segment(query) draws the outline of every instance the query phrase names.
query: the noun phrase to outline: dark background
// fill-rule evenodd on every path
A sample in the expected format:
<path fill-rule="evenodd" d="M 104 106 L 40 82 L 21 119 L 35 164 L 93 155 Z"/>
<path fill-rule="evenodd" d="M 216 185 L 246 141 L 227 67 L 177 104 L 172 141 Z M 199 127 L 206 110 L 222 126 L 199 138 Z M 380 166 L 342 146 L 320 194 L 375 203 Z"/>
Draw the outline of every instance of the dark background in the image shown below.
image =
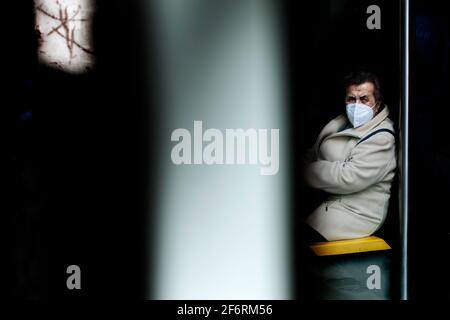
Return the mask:
<path fill-rule="evenodd" d="M 410 169 L 411 173 L 410 190 L 410 266 L 411 298 L 434 300 L 444 298 L 450 301 L 449 280 L 444 271 L 449 269 L 450 246 L 450 211 L 446 200 L 450 189 L 450 150 L 448 140 L 449 135 L 447 122 L 450 104 L 447 93 L 450 86 L 450 23 L 443 2 L 435 1 L 413 1 L 414 18 L 413 23 L 413 48 L 411 62 L 411 112 L 413 116 L 411 120 L 410 150 L 411 154 Z"/>
<path fill-rule="evenodd" d="M 14 244 L 12 272 L 15 282 L 14 297 L 31 299 L 49 297 L 102 297 L 133 298 L 144 297 L 148 267 L 145 262 L 145 232 L 148 197 L 147 192 L 151 184 L 150 173 L 151 160 L 147 153 L 152 147 L 151 136 L 153 104 L 148 104 L 154 96 L 148 90 L 150 78 L 145 72 L 151 67 L 151 49 L 144 40 L 148 37 L 137 2 L 97 1 L 93 27 L 96 62 L 94 69 L 82 75 L 73 75 L 37 63 L 36 51 L 37 39 L 34 29 L 33 1 L 25 0 L 8 4 L 11 12 L 21 12 L 7 36 L 12 49 L 7 60 L 8 72 L 3 75 L 8 87 L 6 91 L 8 103 L 3 110 L 9 133 L 8 149 L 10 201 L 14 210 L 9 212 L 14 228 Z M 72 264 L 79 265 L 82 273 L 82 290 L 66 290 L 66 267 Z"/>
<path fill-rule="evenodd" d="M 72 75 L 38 64 L 36 54 L 37 39 L 34 29 L 33 3 L 29 0 L 7 2 L 5 12 L 18 13 L 2 38 L 8 46 L 2 74 L 5 93 L 1 119 L 7 132 L 4 174 L 7 185 L 6 204 L 13 210 L 5 210 L 6 218 L 13 228 L 10 274 L 14 276 L 13 296 L 17 298 L 35 299 L 53 297 L 104 297 L 143 298 L 150 264 L 146 263 L 145 226 L 152 221 L 147 190 L 153 186 L 151 160 L 153 119 L 159 113 L 155 75 L 146 70 L 158 70 L 153 64 L 152 36 L 137 1 L 98 1 L 94 22 L 94 46 L 97 64 L 84 75 Z M 400 14 L 398 1 L 323 1 L 283 2 L 280 6 L 285 31 L 286 67 L 290 83 L 290 108 L 294 146 L 294 162 L 300 161 L 305 149 L 311 146 L 323 125 L 343 111 L 342 77 L 351 70 L 365 68 L 377 73 L 382 81 L 385 100 L 392 112 L 391 117 L 397 124 L 400 93 Z M 448 103 L 450 30 L 443 6 L 437 1 L 413 1 L 413 9 L 410 129 L 410 298 L 415 299 L 448 299 L 447 261 L 450 230 L 446 197 L 450 189 L 449 156 L 446 127 Z M 82 290 L 67 290 L 65 268 L 71 264 L 80 265 L 82 272 Z M 366 7 L 375 3 L 381 7 L 381 30 L 367 30 Z M 304 216 L 312 205 L 295 200 L 294 212 Z M 293 168 L 292 191 L 305 192 L 299 182 L 299 172 Z M 398 227 L 396 203 L 391 208 L 390 234 Z"/>

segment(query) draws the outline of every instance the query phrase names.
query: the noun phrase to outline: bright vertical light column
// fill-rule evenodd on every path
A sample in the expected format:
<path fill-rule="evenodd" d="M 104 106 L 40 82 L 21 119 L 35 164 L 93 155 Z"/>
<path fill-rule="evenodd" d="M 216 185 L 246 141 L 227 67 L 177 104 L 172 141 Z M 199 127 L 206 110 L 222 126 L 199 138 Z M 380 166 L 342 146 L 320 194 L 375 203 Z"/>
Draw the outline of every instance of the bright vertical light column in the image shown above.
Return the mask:
<path fill-rule="evenodd" d="M 153 169 L 158 172 L 156 203 L 151 204 L 157 214 L 148 227 L 154 232 L 149 240 L 154 247 L 154 254 L 149 258 L 153 265 L 148 297 L 154 299 L 292 299 L 289 233 L 289 141 L 286 115 L 285 86 L 282 71 L 283 61 L 275 2 L 260 0 L 222 1 L 198 0 L 160 0 L 149 3 L 149 17 L 156 40 L 153 54 L 158 55 L 157 82 L 160 90 L 159 118 L 151 123 L 158 123 L 158 135 L 152 137 L 158 149 L 150 152 L 157 160 L 158 167 Z M 175 143 L 171 141 L 171 133 L 178 128 L 185 128 L 193 132 L 194 120 L 201 120 L 205 130 L 212 127 L 224 133 L 229 128 L 279 129 L 279 172 L 274 175 L 262 176 L 258 165 L 174 165 L 171 160 L 171 150 Z"/>

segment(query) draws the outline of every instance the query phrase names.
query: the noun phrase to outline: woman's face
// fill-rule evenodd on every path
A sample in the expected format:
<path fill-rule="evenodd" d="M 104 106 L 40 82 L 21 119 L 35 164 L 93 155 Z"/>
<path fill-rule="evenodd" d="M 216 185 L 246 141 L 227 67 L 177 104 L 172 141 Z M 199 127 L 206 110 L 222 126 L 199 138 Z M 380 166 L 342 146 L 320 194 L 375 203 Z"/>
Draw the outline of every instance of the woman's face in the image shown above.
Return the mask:
<path fill-rule="evenodd" d="M 345 104 L 355 103 L 359 103 L 364 104 L 372 108 L 375 114 L 378 112 L 379 106 L 376 101 L 374 94 L 374 85 L 370 82 L 366 82 L 358 85 L 351 85 L 347 87 L 346 93 Z"/>

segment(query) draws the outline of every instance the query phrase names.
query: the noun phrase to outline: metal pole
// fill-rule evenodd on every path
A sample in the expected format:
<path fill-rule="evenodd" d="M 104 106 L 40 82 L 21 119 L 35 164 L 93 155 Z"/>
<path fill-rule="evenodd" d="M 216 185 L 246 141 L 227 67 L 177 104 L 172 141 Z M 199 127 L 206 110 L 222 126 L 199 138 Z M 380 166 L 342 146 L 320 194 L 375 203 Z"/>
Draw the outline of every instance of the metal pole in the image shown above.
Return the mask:
<path fill-rule="evenodd" d="M 402 60 L 402 90 L 401 113 L 401 130 L 400 134 L 402 143 L 401 148 L 402 157 L 401 162 L 401 184 L 402 188 L 400 208 L 401 248 L 402 246 L 401 257 L 401 273 L 400 278 L 401 282 L 400 295 L 401 300 L 408 300 L 408 217 L 409 209 L 408 205 L 409 189 L 409 169 L 408 165 L 409 155 L 409 73 L 410 31 L 410 0 L 402 0 Z"/>

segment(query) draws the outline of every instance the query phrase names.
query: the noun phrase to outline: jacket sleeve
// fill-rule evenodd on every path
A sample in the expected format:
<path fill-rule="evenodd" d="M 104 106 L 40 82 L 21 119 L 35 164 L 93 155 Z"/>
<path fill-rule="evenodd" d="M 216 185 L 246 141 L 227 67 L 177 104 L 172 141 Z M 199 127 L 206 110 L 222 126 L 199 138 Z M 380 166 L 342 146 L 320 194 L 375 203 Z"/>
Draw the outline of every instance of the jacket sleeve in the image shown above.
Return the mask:
<path fill-rule="evenodd" d="M 389 165 L 391 161 L 396 161 L 395 148 L 395 140 L 393 136 L 389 134 L 381 133 L 375 135 L 356 146 L 352 151 L 348 158 L 343 161 L 334 161 L 334 162 L 323 160 L 314 161 L 307 166 L 305 176 L 307 184 L 311 187 L 319 189 L 334 194 L 348 194 L 361 191 L 381 180 L 390 166 Z"/>

